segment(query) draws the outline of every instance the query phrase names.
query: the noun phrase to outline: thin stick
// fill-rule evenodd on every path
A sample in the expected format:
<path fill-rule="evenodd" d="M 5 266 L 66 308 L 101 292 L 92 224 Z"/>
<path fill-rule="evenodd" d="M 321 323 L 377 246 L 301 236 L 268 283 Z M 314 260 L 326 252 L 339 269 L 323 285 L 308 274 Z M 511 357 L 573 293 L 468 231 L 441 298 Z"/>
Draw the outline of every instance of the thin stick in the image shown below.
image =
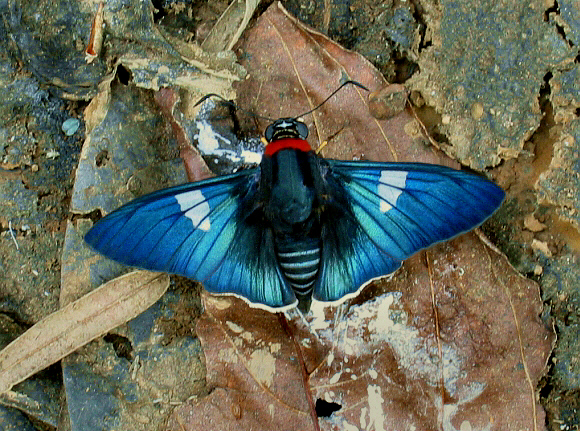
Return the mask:
<path fill-rule="evenodd" d="M 19 246 L 15 237 L 12 227 L 11 221 L 9 221 L 9 231 L 12 239 L 16 247 L 17 252 L 19 250 Z"/>

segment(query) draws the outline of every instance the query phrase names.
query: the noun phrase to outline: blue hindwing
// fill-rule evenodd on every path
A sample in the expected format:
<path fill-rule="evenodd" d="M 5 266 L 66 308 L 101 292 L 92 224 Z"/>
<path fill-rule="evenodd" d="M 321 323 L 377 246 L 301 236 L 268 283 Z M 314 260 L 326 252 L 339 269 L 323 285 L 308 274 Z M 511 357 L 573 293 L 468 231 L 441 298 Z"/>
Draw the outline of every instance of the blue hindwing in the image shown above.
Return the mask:
<path fill-rule="evenodd" d="M 256 168 L 229 175 L 161 190 L 132 201 L 113 212 L 95 224 L 85 237 L 85 241 L 94 249 L 109 258 L 124 264 L 150 270 L 178 274 L 200 281 L 209 292 L 221 294 L 228 293 L 240 296 L 253 303 L 260 304 L 266 308 L 290 306 L 296 302 L 295 296 L 284 280 L 276 263 L 272 234 L 258 220 L 254 222 L 239 210 L 244 202 L 254 202 L 260 173 Z"/>
<path fill-rule="evenodd" d="M 402 261 L 420 250 L 440 241 L 448 240 L 481 224 L 499 207 L 504 197 L 503 190 L 483 177 L 443 166 L 411 163 L 352 162 L 333 160 L 326 160 L 330 166 L 326 179 L 341 186 L 349 204 L 347 208 L 343 208 L 342 215 L 323 222 L 322 240 L 323 244 L 322 264 L 313 297 L 321 301 L 336 301 L 346 296 L 355 294 L 363 284 L 374 278 L 391 273 L 399 267 Z M 329 206 L 333 204 L 331 196 Z"/>

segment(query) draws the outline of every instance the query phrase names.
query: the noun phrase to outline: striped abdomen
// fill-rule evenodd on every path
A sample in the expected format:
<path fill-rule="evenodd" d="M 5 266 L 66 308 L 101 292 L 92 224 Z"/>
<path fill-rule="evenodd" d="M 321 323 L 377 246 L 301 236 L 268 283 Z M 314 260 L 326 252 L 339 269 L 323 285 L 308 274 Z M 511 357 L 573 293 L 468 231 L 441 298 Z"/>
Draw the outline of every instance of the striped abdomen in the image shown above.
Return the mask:
<path fill-rule="evenodd" d="M 276 252 L 279 264 L 285 277 L 299 299 L 302 297 L 308 297 L 311 295 L 318 273 L 320 261 L 320 246 L 319 241 L 307 240 L 282 245 L 278 244 Z"/>

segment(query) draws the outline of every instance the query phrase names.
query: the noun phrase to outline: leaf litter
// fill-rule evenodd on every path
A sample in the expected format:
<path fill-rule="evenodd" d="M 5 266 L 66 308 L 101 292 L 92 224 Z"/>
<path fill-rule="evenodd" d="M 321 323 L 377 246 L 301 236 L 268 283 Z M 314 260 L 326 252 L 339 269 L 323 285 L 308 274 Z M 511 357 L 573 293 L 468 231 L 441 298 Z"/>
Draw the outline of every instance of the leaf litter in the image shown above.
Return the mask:
<path fill-rule="evenodd" d="M 0 394 L 8 391 L 11 387 L 66 356 L 87 343 L 136 316 L 153 304 L 169 288 L 169 277 L 165 274 L 161 274 L 144 271 L 136 271 L 117 278 L 103 285 L 77 300 L 68 304 L 34 325 L 0 352 Z"/>
<path fill-rule="evenodd" d="M 240 108 L 270 118 L 296 116 L 315 107 L 346 80 L 356 80 L 373 91 L 389 86 L 383 76 L 361 55 L 344 49 L 325 36 L 306 27 L 292 17 L 278 4 L 274 4 L 261 16 L 237 49 L 241 64 L 250 72 L 245 80 L 234 83 L 238 96 L 237 102 Z M 433 150 L 421 132 L 421 128 L 408 109 L 387 120 L 376 119 L 370 114 L 367 99 L 367 92 L 354 86 L 344 88 L 313 113 L 304 118 L 310 130 L 309 141 L 315 150 L 323 141 L 329 144 L 321 151 L 324 157 L 343 159 L 365 159 L 379 161 L 407 161 L 422 160 L 426 162 L 458 166 L 443 154 Z M 270 120 L 247 116 L 239 121 L 249 129 L 263 132 Z"/>
<path fill-rule="evenodd" d="M 189 99 L 197 99 L 209 90 L 231 95 L 231 82 L 245 75 L 245 71 L 235 60 L 233 53 L 224 48 L 217 54 L 210 54 L 193 44 L 182 43 L 160 33 L 161 27 L 154 27 L 151 14 L 144 14 L 145 19 L 151 26 L 150 38 L 128 46 L 122 43 L 112 44 L 110 55 L 116 58 L 112 73 L 99 84 L 99 92 L 86 109 L 87 135 L 77 173 L 71 208 L 72 212 L 86 214 L 97 209 L 108 212 L 133 197 L 134 183 L 146 182 L 144 189 L 158 178 L 157 171 L 163 171 L 172 183 L 183 176 L 184 170 L 176 169 L 167 155 L 168 150 L 142 144 L 154 140 L 159 130 L 158 111 L 154 115 L 153 99 L 147 91 L 171 85 L 181 90 L 179 94 Z M 87 293 L 100 280 L 108 280 L 124 270 L 89 252 L 82 244 L 82 233 L 88 229 L 87 220 L 80 220 L 67 226 L 68 246 L 63 253 L 61 309 L 35 325 L 0 353 L 0 392 L 6 392 L 15 384 L 64 357 L 100 336 L 140 315 L 161 297 L 169 286 L 168 275 L 154 276 L 144 271 L 120 276 Z M 79 379 L 76 386 L 65 379 L 69 410 L 74 413 L 85 401 L 76 395 L 91 371 L 78 374 L 78 365 L 85 366 L 80 356 L 63 360 L 63 374 Z M 159 93 L 159 99 L 155 100 L 175 130 L 182 131 L 173 110 L 180 97 L 171 89 L 168 94 Z M 114 78 L 119 67 L 123 67 L 130 73 L 134 86 L 122 86 Z M 92 410 L 73 418 L 72 429 L 86 425 L 94 418 Z M 201 160 L 183 157 L 191 172 L 205 173 Z M 108 412 L 118 420 L 132 422 L 128 427 L 136 429 L 135 417 L 116 411 Z M 243 29 L 252 10 L 249 6 L 237 27 Z M 96 374 L 105 387 L 111 376 Z M 102 348 L 96 355 L 103 358 L 111 353 Z M 117 27 L 111 25 L 108 36 L 112 38 Z M 179 136 L 182 148 L 189 142 Z M 152 364 L 141 359 L 143 369 Z M 115 24 L 124 25 L 126 21 L 116 19 Z M 153 384 L 150 392 L 160 389 Z M 150 371 L 146 377 L 156 377 Z M 103 184 L 110 192 L 103 192 Z M 7 392 L 12 397 L 19 394 Z M 99 392 L 95 386 L 90 390 Z"/>
<path fill-rule="evenodd" d="M 465 430 L 544 430 L 544 412 L 536 399 L 535 388 L 551 351 L 555 334 L 538 319 L 542 308 L 537 284 L 520 276 L 500 254 L 479 235 L 470 233 L 413 256 L 393 276 L 370 284 L 348 307 L 313 308 L 304 321 L 298 316 L 288 316 L 289 336 L 280 317 L 253 308 L 234 298 L 216 298 L 204 293 L 205 312 L 198 322 L 197 332 L 206 354 L 207 382 L 212 394 L 177 408 L 168 423 L 167 430 L 197 430 L 211 424 L 214 429 L 354 430 L 363 429 Z M 240 107 L 270 118 L 299 115 L 317 105 L 346 79 L 355 79 L 373 90 L 387 85 L 381 75 L 365 60 L 297 22 L 275 3 L 261 16 L 237 49 L 250 76 L 237 86 Z M 366 95 L 356 87 L 343 90 L 307 119 L 312 147 L 328 139 L 323 155 L 342 159 L 365 158 L 381 161 L 416 161 L 459 166 L 428 145 L 419 125 L 407 109 L 387 120 L 377 120 L 368 113 Z M 308 400 L 322 400 L 337 411 L 326 416 L 320 410 L 318 421 Z M 252 119 L 263 130 L 267 120 Z M 257 127 L 248 120 L 245 127 Z"/>
<path fill-rule="evenodd" d="M 321 430 L 341 429 L 490 430 L 543 430 L 544 414 L 535 396 L 535 386 L 542 374 L 552 346 L 553 335 L 538 318 L 542 308 L 536 285 L 518 274 L 503 257 L 472 233 L 410 258 L 391 280 L 384 280 L 370 286 L 373 298 L 350 306 L 343 316 L 341 308 L 316 307 L 306 316 L 307 324 L 296 316 L 289 322 L 296 344 L 286 333 L 277 316 L 251 307 L 235 298 L 216 298 L 204 293 L 205 313 L 198 322 L 197 329 L 206 357 L 208 387 L 214 389 L 209 396 L 178 408 L 168 424 L 168 430 L 196 430 L 209 422 L 217 429 L 275 429 L 296 430 L 317 429 L 310 419 L 308 397 L 341 407 L 338 411 L 318 421 Z M 308 375 L 307 386 L 303 385 L 303 371 Z"/>

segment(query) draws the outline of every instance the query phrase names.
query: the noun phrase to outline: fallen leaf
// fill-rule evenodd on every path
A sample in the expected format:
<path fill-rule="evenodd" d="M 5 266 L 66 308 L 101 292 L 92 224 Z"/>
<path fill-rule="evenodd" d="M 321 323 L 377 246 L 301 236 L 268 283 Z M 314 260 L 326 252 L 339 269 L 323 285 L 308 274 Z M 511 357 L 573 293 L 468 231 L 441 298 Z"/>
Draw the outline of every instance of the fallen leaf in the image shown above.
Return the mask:
<path fill-rule="evenodd" d="M 197 332 L 206 354 L 208 386 L 215 388 L 209 396 L 179 407 L 169 422 L 167 430 L 198 430 L 211 423 L 213 429 L 296 430 L 318 429 L 312 421 L 308 396 L 339 409 L 327 417 L 318 418 L 321 430 L 358 429 L 471 430 L 543 430 L 544 411 L 536 400 L 535 389 L 550 353 L 554 334 L 544 326 L 539 318 L 542 308 L 537 285 L 518 274 L 504 257 L 480 241 L 476 234 L 468 234 L 462 239 L 439 245 L 408 260 L 392 279 L 372 285 L 373 299 L 353 305 L 343 317 L 339 308 L 316 308 L 306 316 L 312 332 L 306 332 L 298 316 L 289 322 L 296 345 L 276 315 L 252 309 L 243 301 L 233 298 L 217 298 L 205 293 L 206 312 L 198 322 Z"/>
<path fill-rule="evenodd" d="M 170 279 L 167 275 L 142 271 L 137 271 L 117 278 L 62 308 L 34 325 L 0 352 L 0 393 L 8 391 L 14 385 L 54 363 L 98 337 L 138 315 L 158 300 L 168 288 Z"/>
<path fill-rule="evenodd" d="M 191 141 L 183 124 L 184 116 L 176 107 L 181 100 L 178 92 L 170 88 L 161 88 L 155 95 L 155 100 L 159 106 L 166 120 L 171 126 L 174 135 L 179 147 L 180 157 L 184 163 L 184 167 L 187 174 L 187 177 L 190 182 L 199 181 L 212 176 L 212 173 L 204 162 L 200 153 L 192 144 Z"/>
<path fill-rule="evenodd" d="M 92 63 L 100 54 L 102 46 L 103 41 L 104 25 L 104 8 L 105 4 L 104 2 L 100 2 L 92 24 L 89 39 L 88 45 L 85 51 L 85 58 L 87 63 Z"/>
<path fill-rule="evenodd" d="M 258 0 L 247 0 L 243 2 L 237 1 L 232 2 L 220 17 L 202 43 L 201 48 L 209 52 L 217 52 L 226 50 L 230 51 L 236 43 L 247 26 L 260 1 Z"/>
<path fill-rule="evenodd" d="M 259 309 L 253 309 L 244 302 L 232 297 L 215 297 L 204 292 L 203 297 L 205 312 L 197 323 L 196 330 L 204 349 L 206 360 L 208 387 L 213 389 L 210 395 L 197 402 L 178 408 L 168 423 L 167 430 L 202 430 L 210 417 L 213 430 L 248 429 L 268 429 L 301 430 L 312 429 L 313 424 L 302 376 L 302 368 L 297 356 L 296 346 L 278 321 L 278 316 Z M 307 369 L 313 370 L 314 365 L 319 363 L 324 349 L 313 334 L 303 333 L 299 341 L 304 347 L 302 354 L 307 358 Z"/>
<path fill-rule="evenodd" d="M 321 338 L 332 345 L 332 359 L 323 363 L 310 378 L 315 397 L 343 406 L 321 429 L 333 429 L 336 425 L 378 429 L 453 430 L 538 430 L 544 427 L 544 413 L 535 395 L 536 384 L 543 373 L 555 336 L 542 323 L 539 318 L 542 308 L 537 285 L 518 274 L 504 257 L 482 243 L 476 235 L 468 234 L 459 239 L 437 246 L 406 261 L 403 267 L 391 280 L 380 284 L 384 292 L 373 299 L 350 309 L 341 328 L 329 327 Z"/>
<path fill-rule="evenodd" d="M 383 77 L 362 55 L 345 49 L 325 36 L 307 27 L 289 15 L 280 3 L 275 3 L 258 19 L 256 24 L 247 34 L 238 49 L 241 64 L 249 71 L 249 78 L 234 84 L 238 94 L 238 103 L 241 108 L 269 118 L 293 117 L 314 108 L 342 84 L 346 80 L 356 80 L 371 90 L 381 89 L 389 85 Z M 459 166 L 428 145 L 419 125 L 409 110 L 405 110 L 394 117 L 384 120 L 374 119 L 369 111 L 368 92 L 354 86 L 349 86 L 342 89 L 317 110 L 304 118 L 310 130 L 309 142 L 314 149 L 325 141 L 329 141 L 321 153 L 326 157 L 341 159 L 365 159 L 377 161 L 420 161 L 455 166 Z M 246 118 L 246 127 L 253 128 L 256 120 L 261 134 L 269 123 L 266 119 Z"/>
<path fill-rule="evenodd" d="M 99 96 L 91 102 L 87 116 L 87 137 L 82 149 L 71 200 L 71 212 L 78 214 L 87 214 L 99 209 L 104 213 L 108 213 L 141 194 L 186 181 L 185 170 L 180 166 L 181 162 L 172 151 L 176 151 L 164 135 L 164 123 L 160 121 L 159 108 L 148 91 L 128 86 L 116 85 L 112 86 L 108 83 L 100 88 Z"/>

